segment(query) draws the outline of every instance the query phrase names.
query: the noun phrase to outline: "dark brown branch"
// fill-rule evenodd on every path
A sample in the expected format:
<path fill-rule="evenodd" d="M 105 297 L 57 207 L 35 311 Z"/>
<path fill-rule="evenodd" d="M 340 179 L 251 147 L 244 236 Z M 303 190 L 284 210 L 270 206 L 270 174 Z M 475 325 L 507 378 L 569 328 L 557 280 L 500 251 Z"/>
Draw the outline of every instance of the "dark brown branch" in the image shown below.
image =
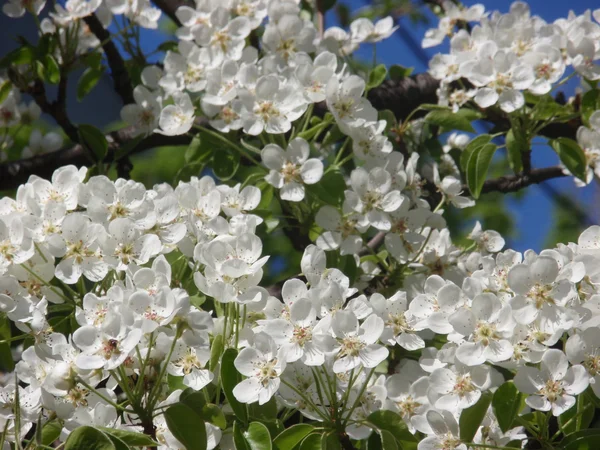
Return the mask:
<path fill-rule="evenodd" d="M 0 190 L 8 190 L 13 189 L 26 182 L 31 174 L 49 179 L 57 168 L 71 164 L 78 167 L 91 165 L 86 150 L 81 145 L 77 144 L 72 147 L 55 152 L 40 155 L 25 159 L 0 164 Z M 166 136 L 158 134 L 153 134 L 144 139 L 132 150 L 131 155 L 153 148 L 167 146 L 187 145 L 192 139 L 187 135 L 176 136 Z M 105 162 L 113 162 L 116 150 L 134 138 L 131 128 L 126 128 L 108 135 L 109 145 L 109 152 Z"/>
<path fill-rule="evenodd" d="M 153 3 L 160 9 L 169 17 L 179 26 L 182 26 L 179 20 L 175 14 L 176 10 L 181 6 L 189 6 L 193 8 L 194 6 L 191 2 L 184 0 L 153 0 Z"/>
<path fill-rule="evenodd" d="M 134 103 L 133 90 L 128 72 L 126 68 L 125 63 L 119 51 L 111 39 L 110 34 L 104 27 L 98 18 L 93 14 L 84 18 L 86 23 L 92 32 L 101 42 L 111 71 L 111 75 L 113 79 L 115 90 L 121 98 L 124 104 Z"/>
<path fill-rule="evenodd" d="M 510 176 L 505 176 L 485 181 L 482 189 L 482 193 L 493 192 L 500 192 L 504 193 L 515 192 L 533 184 L 538 184 L 551 179 L 567 176 L 562 167 L 556 166 L 537 169 L 532 169 L 530 173 Z M 464 190 L 468 190 L 466 186 Z"/>
<path fill-rule="evenodd" d="M 371 251 L 375 251 L 383 244 L 386 234 L 387 233 L 383 231 L 379 231 L 376 235 L 371 238 L 363 249 L 359 251 L 358 255 L 363 256 L 368 255 Z"/>

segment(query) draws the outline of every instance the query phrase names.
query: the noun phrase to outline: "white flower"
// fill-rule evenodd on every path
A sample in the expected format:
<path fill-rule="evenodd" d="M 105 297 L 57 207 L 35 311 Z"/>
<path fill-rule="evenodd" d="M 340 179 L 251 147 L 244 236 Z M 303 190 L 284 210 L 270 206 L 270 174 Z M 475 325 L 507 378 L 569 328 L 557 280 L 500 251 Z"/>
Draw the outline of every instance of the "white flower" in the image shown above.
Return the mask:
<path fill-rule="evenodd" d="M 475 226 L 469 235 L 469 238 L 476 242 L 479 248 L 488 252 L 492 253 L 496 253 L 502 250 L 505 244 L 505 241 L 499 233 L 493 230 L 487 230 L 483 231 L 481 225 L 479 221 L 477 221 Z"/>
<path fill-rule="evenodd" d="M 418 446 L 418 450 L 435 450 L 439 449 L 448 450 L 467 450 L 467 446 L 460 441 L 459 434 L 459 427 L 456 419 L 450 411 L 441 410 L 443 411 L 429 410 L 426 415 L 427 422 L 434 435 L 429 435 L 419 442 Z"/>
<path fill-rule="evenodd" d="M 485 365 L 482 365 L 470 368 L 456 366 L 452 369 L 448 368 L 439 368 L 434 370 L 430 376 L 430 387 L 432 391 L 440 395 L 435 404 L 436 408 L 447 410 L 455 412 L 468 408 L 476 403 L 481 396 L 481 392 L 489 387 L 490 381 L 490 367 Z"/>
<path fill-rule="evenodd" d="M 194 107 L 188 94 L 183 93 L 176 92 L 172 94 L 174 104 L 168 105 L 163 108 L 160 114 L 159 123 L 160 128 L 159 132 L 167 136 L 180 135 L 185 133 L 191 129 L 194 119 Z"/>
<path fill-rule="evenodd" d="M 465 337 L 467 341 L 459 344 L 456 354 L 457 359 L 462 363 L 471 366 L 481 365 L 487 360 L 497 363 L 509 359 L 513 353 L 513 346 L 507 339 L 511 337 L 515 325 L 512 315 L 512 311 L 509 305 L 504 305 L 494 294 L 488 293 L 478 294 L 474 299 L 470 309 L 461 308 L 449 317 L 449 321 L 453 326 L 455 331 Z"/>
<path fill-rule="evenodd" d="M 315 158 L 308 159 L 310 148 L 308 142 L 301 138 L 296 138 L 289 143 L 285 151 L 276 144 L 270 144 L 263 148 L 261 155 L 264 164 L 270 169 L 270 173 L 265 177 L 268 183 L 277 188 L 281 189 L 280 194 L 282 200 L 298 202 L 303 200 L 305 196 L 305 189 L 303 184 L 314 184 L 320 180 L 323 174 L 323 163 L 319 160 Z"/>
<path fill-rule="evenodd" d="M 593 327 L 586 329 L 582 332 L 572 335 L 567 341 L 565 348 L 566 355 L 571 364 L 582 364 L 589 374 L 591 387 L 596 396 L 600 398 L 600 329 Z"/>
<path fill-rule="evenodd" d="M 520 369 L 514 379 L 515 384 L 519 391 L 529 395 L 525 401 L 531 408 L 542 411 L 552 411 L 554 416 L 558 416 L 575 405 L 576 401 L 575 396 L 581 393 L 588 387 L 589 379 L 586 369 L 581 365 L 569 366 L 567 358 L 562 351 L 555 349 L 548 349 L 541 360 L 541 369 L 527 366 Z"/>
<path fill-rule="evenodd" d="M 399 291 L 388 299 L 378 293 L 372 295 L 369 301 L 372 306 L 375 313 L 384 320 L 385 327 L 380 339 L 388 345 L 398 344 L 403 348 L 409 351 L 417 350 L 425 347 L 425 341 L 418 335 L 413 327 L 418 322 L 416 318 L 407 313 L 407 301 L 405 292 Z"/>
<path fill-rule="evenodd" d="M 375 122 L 377 119 L 377 112 L 372 106 L 368 100 L 362 97 L 365 89 L 365 81 L 357 75 L 352 75 L 340 82 L 335 76 L 330 79 L 327 85 L 326 92 L 326 100 L 329 111 L 332 113 L 343 132 L 347 133 L 352 128 L 370 122 Z"/>
<path fill-rule="evenodd" d="M 50 12 L 49 14 L 57 24 L 65 26 L 77 20 L 88 16 L 94 13 L 101 5 L 101 0 L 67 0 L 64 7 L 59 4 L 55 5 L 56 12 L 54 13 Z"/>
<path fill-rule="evenodd" d="M 236 385 L 233 391 L 235 398 L 242 403 L 252 403 L 257 402 L 261 405 L 269 401 L 279 388 L 281 380 L 279 378 L 286 366 L 285 359 L 278 355 L 276 343 L 267 334 L 259 333 L 254 336 L 254 347 L 248 347 L 241 350 L 234 362 L 235 367 L 240 373 L 248 378 Z"/>
<path fill-rule="evenodd" d="M 28 0 L 10 0 L 3 5 L 2 9 L 5 14 L 9 17 L 14 18 L 22 17 L 26 11 L 38 16 L 46 4 L 45 0 L 36 0 L 32 1 Z"/>
<path fill-rule="evenodd" d="M 316 224 L 325 230 L 318 238 L 316 242 L 318 247 L 324 250 L 335 250 L 339 248 L 341 255 L 350 255 L 357 254 L 363 246 L 363 240 L 361 236 L 368 229 L 369 225 L 365 217 L 346 208 L 343 215 L 334 206 L 326 205 L 319 209 L 315 217 Z"/>
<path fill-rule="evenodd" d="M 386 231 L 391 229 L 391 220 L 388 213 L 395 211 L 401 204 L 403 198 L 399 191 L 392 188 L 392 179 L 390 174 L 385 169 L 377 167 L 368 172 L 364 169 L 360 167 L 352 171 L 350 179 L 352 190 L 345 191 L 346 198 L 345 203 L 351 209 L 359 213 L 364 214 L 369 223 L 377 229 Z"/>
<path fill-rule="evenodd" d="M 459 179 L 458 179 L 453 176 L 445 176 L 441 181 L 437 166 L 434 166 L 434 183 L 438 189 L 448 201 L 458 208 L 467 208 L 475 205 L 475 200 L 462 196 L 463 192 L 462 184 Z"/>
<path fill-rule="evenodd" d="M 22 157 L 32 157 L 33 155 L 53 152 L 59 150 L 63 144 L 63 139 L 60 134 L 53 132 L 49 132 L 44 135 L 43 136 L 40 130 L 36 129 L 31 132 L 28 145 L 23 148 Z"/>
<path fill-rule="evenodd" d="M 244 131 L 251 135 L 258 135 L 263 131 L 274 134 L 287 133 L 291 128 L 291 123 L 303 114 L 307 106 L 302 95 L 298 92 L 297 87 L 273 74 L 259 77 L 253 94 L 247 90 L 239 92 L 239 97 L 245 109 L 242 113 Z"/>
<path fill-rule="evenodd" d="M 376 343 L 383 332 L 384 326 L 383 320 L 379 317 L 375 315 L 370 315 L 359 328 L 358 320 L 353 312 L 347 311 L 339 311 L 332 319 L 332 330 L 337 340 L 336 348 L 337 352 L 333 366 L 334 373 L 338 373 L 347 372 L 358 367 L 362 366 L 366 368 L 374 368 L 387 358 L 389 352 L 387 348 Z"/>
<path fill-rule="evenodd" d="M 266 25 L 262 40 L 264 45 L 268 51 L 276 54 L 286 61 L 298 52 L 302 52 L 311 53 L 315 51 L 314 43 L 316 35 L 316 30 L 314 26 L 310 21 L 306 21 L 293 14 L 285 14 L 275 23 L 270 23 Z"/>
<path fill-rule="evenodd" d="M 141 84 L 135 87 L 133 94 L 136 103 L 125 105 L 121 111 L 121 117 L 123 121 L 134 127 L 137 134 L 149 134 L 153 132 L 158 125 L 161 111 L 160 97 L 156 94 L 151 92 Z"/>
<path fill-rule="evenodd" d="M 241 16 L 231 19 L 229 10 L 222 6 L 218 6 L 211 12 L 209 20 L 193 30 L 193 35 L 197 44 L 203 47 L 210 48 L 214 54 L 223 56 L 225 59 L 238 60 L 242 57 L 242 53 L 245 43 L 245 39 L 249 34 L 251 30 L 248 18 Z"/>
<path fill-rule="evenodd" d="M 393 18 L 389 16 L 379 20 L 375 24 L 366 18 L 359 18 L 353 21 L 350 25 L 351 36 L 353 40 L 358 42 L 375 43 L 390 37 L 398 28 L 398 26 L 393 27 Z"/>

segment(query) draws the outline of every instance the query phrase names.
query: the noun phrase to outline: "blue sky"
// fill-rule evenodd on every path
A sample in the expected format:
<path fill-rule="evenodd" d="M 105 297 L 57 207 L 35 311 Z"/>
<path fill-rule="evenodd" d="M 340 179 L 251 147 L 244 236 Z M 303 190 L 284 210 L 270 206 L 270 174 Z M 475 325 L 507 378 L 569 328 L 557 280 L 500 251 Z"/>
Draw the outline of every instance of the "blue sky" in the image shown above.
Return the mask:
<path fill-rule="evenodd" d="M 538 185 L 528 187 L 525 197 L 517 200 L 514 195 L 510 195 L 508 204 L 516 222 L 516 234 L 511 241 L 511 246 L 515 249 L 521 251 L 531 248 L 538 251 L 543 248 L 544 242 L 553 225 L 552 201 Z M 420 49 L 419 46 L 426 29 L 437 25 L 437 19 L 430 13 L 431 21 L 430 25 L 415 25 L 407 18 L 401 19 L 401 29 L 394 36 L 378 45 L 377 52 L 378 62 L 389 65 L 394 64 L 415 68 L 415 72 L 422 72 L 428 69 L 422 60 L 428 60 L 436 53 L 445 51 L 446 47 L 442 46 L 429 49 Z M 572 180 L 565 178 L 551 181 L 547 183 L 557 191 L 567 193 L 585 210 L 594 223 L 599 223 L 599 209 L 589 207 L 600 202 L 596 181 L 585 188 L 576 188 Z M 567 16 L 570 7 L 578 15 L 586 10 L 600 7 L 597 1 L 587 0 L 571 0 L 568 4 L 554 0 L 529 0 L 529 4 L 533 13 L 548 21 Z M 546 146 L 539 145 L 533 150 L 532 161 L 534 167 L 543 167 L 558 164 L 558 159 L 552 149 Z M 476 1 L 469 0 L 462 2 L 468 5 L 482 3 L 489 9 L 504 12 L 508 11 L 512 1 L 497 0 L 493 1 Z M 370 2 L 359 0 L 350 0 L 345 2 L 354 11 L 363 7 Z M 359 51 L 359 55 L 369 61 L 373 51 L 366 46 Z M 568 96 L 573 93 L 577 83 L 566 84 L 564 91 Z M 331 13 L 328 17 L 330 26 L 336 19 Z M 413 45 L 409 44 L 412 39 Z"/>

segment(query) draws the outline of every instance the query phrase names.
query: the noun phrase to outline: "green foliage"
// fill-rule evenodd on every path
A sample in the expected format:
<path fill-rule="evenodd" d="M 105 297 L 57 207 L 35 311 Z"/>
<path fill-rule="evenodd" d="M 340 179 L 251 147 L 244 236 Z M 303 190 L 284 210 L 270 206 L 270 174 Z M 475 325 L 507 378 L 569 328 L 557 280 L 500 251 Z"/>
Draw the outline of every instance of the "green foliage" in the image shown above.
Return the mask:
<path fill-rule="evenodd" d="M 484 418 L 489 406 L 492 401 L 492 397 L 491 393 L 483 393 L 476 404 L 462 411 L 459 422 L 460 437 L 463 442 L 471 442 L 475 435 Z"/>
<path fill-rule="evenodd" d="M 387 67 L 383 64 L 379 64 L 374 68 L 370 71 L 367 82 L 366 87 L 367 89 L 371 89 L 376 87 L 380 85 L 385 79 L 387 75 Z"/>
<path fill-rule="evenodd" d="M 572 139 L 561 137 L 551 141 L 551 145 L 552 147 L 558 155 L 561 161 L 569 170 L 574 176 L 584 181 L 585 181 L 587 168 L 587 162 L 585 154 L 578 144 Z"/>
<path fill-rule="evenodd" d="M 466 177 L 468 186 L 472 196 L 477 199 L 480 195 L 484 183 L 494 154 L 497 148 L 495 144 L 489 143 L 471 150 L 466 163 Z"/>
<path fill-rule="evenodd" d="M 84 449 L 89 450 L 121 450 L 114 443 L 108 435 L 97 429 L 89 426 L 82 426 L 75 429 L 69 436 L 64 447 L 65 450 L 80 450 Z"/>
<path fill-rule="evenodd" d="M 92 151 L 96 161 L 102 161 L 106 156 L 108 152 L 108 143 L 105 136 L 102 132 L 92 125 L 83 124 L 78 127 L 79 136 L 82 144 Z"/>
<path fill-rule="evenodd" d="M 85 70 L 79 79 L 77 86 L 77 100 L 81 102 L 91 91 L 97 84 L 100 79 L 104 73 L 104 71 L 100 69 L 90 67 Z"/>
<path fill-rule="evenodd" d="M 314 428 L 314 426 L 309 424 L 296 424 L 286 429 L 274 438 L 274 445 L 277 450 L 292 450 L 310 434 Z"/>
<path fill-rule="evenodd" d="M 468 132 L 474 132 L 471 122 L 481 117 L 476 111 L 463 108 L 456 112 L 446 109 L 437 109 L 430 112 L 426 115 L 425 120 L 428 123 L 439 126 L 444 131 L 458 130 Z"/>
<path fill-rule="evenodd" d="M 191 407 L 184 403 L 179 402 L 169 407 L 164 414 L 167 425 L 174 437 L 184 444 L 187 450 L 206 450 L 206 432 L 204 422 L 200 416 Z"/>
<path fill-rule="evenodd" d="M 230 348 L 224 352 L 222 357 L 220 375 L 224 394 L 237 419 L 244 423 L 248 423 L 248 412 L 246 406 L 238 401 L 233 394 L 233 389 L 238 383 L 242 381 L 241 375 L 234 366 L 234 361 L 238 353 L 236 349 Z"/>
<path fill-rule="evenodd" d="M 413 67 L 405 67 L 398 65 L 392 65 L 389 69 L 389 73 L 390 79 L 396 81 L 400 80 L 409 76 L 413 73 L 414 69 Z"/>
<path fill-rule="evenodd" d="M 514 421 L 524 404 L 524 395 L 519 392 L 514 384 L 510 380 L 501 385 L 494 394 L 492 400 L 492 408 L 502 431 L 505 432 L 512 428 Z"/>

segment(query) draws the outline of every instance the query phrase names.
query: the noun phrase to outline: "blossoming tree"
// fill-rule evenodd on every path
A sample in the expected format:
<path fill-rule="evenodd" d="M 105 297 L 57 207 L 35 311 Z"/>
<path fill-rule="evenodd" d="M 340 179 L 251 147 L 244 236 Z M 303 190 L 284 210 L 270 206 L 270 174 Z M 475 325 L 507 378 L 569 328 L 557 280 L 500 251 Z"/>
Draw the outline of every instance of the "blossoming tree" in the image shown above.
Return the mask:
<path fill-rule="evenodd" d="M 489 12 L 481 5 L 466 8 L 452 2 L 427 2 L 439 16 L 439 26 L 426 32 L 422 45 L 429 48 L 450 40 L 449 51 L 433 57 L 428 74 L 411 75 L 401 66 L 365 65 L 352 58 L 357 47 L 387 39 L 396 29 L 393 18 L 355 19 L 347 29 L 324 26 L 324 13 L 336 2 L 280 0 L 197 0 L 195 4 L 159 0 L 70 0 L 50 6 L 43 0 L 11 0 L 2 7 L 6 16 L 36 22 L 40 39 L 22 44 L 1 60 L 0 114 L 2 150 L 11 149 L 18 130 L 44 113 L 53 117 L 61 132 L 33 131 L 20 156 L 0 163 L 0 188 L 16 192 L 0 201 L 0 449 L 126 450 L 135 448 L 272 450 L 355 449 L 420 450 L 513 449 L 600 449 L 597 408 L 600 401 L 600 226 L 590 226 L 575 242 L 538 252 L 509 250 L 499 232 L 475 226 L 465 245 L 454 244 L 444 216 L 453 209 L 469 208 L 489 192 L 513 192 L 555 177 L 570 177 L 579 185 L 589 184 L 600 169 L 600 11 L 569 15 L 552 23 L 531 15 L 526 3 L 514 2 L 508 12 Z M 83 101 L 107 66 L 123 104 L 121 128 L 106 134 L 67 115 L 67 78 L 83 67 L 77 91 Z M 131 155 L 167 144 L 186 154 L 174 183 L 146 186 L 130 178 Z M 163 12 L 177 25 L 176 42 L 163 44 L 164 61 L 148 64 L 139 47 L 139 28 L 155 28 Z M 561 159 L 556 167 L 531 167 L 532 139 L 545 139 Z M 587 90 L 566 102 L 554 90 L 575 76 Z M 270 256 L 282 257 L 290 275 L 276 281 Z M 285 235 L 292 247 L 268 249 L 264 244 L 275 234 Z M 503 177 L 487 176 L 492 159 L 503 166 Z M 492 124 L 488 134 L 474 135 L 474 121 Z M 46 86 L 57 84 L 56 100 L 50 100 Z M 107 31 L 112 22 L 120 27 L 116 36 Z"/>

